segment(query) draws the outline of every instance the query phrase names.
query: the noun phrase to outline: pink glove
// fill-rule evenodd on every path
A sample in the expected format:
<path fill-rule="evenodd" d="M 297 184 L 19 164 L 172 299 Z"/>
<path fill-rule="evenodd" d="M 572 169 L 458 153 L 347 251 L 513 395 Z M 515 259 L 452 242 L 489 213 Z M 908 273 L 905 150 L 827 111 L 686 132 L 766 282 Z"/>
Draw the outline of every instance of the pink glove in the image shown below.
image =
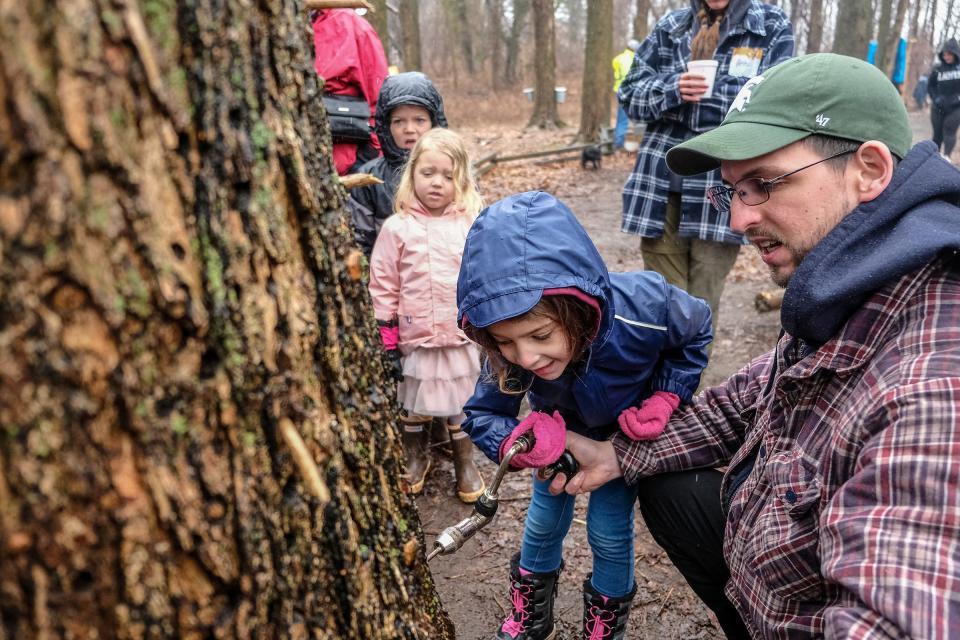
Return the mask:
<path fill-rule="evenodd" d="M 532 412 L 529 416 L 519 423 L 505 440 L 500 449 L 501 460 L 520 435 L 532 431 L 535 439 L 534 447 L 528 452 L 516 454 L 511 461 L 510 466 L 515 469 L 528 468 L 538 468 L 552 463 L 559 459 L 565 449 L 566 437 L 565 421 L 558 412 L 554 411 L 552 416 L 542 412 Z"/>
<path fill-rule="evenodd" d="M 398 349 L 399 333 L 399 328 L 395 323 L 391 326 L 387 325 L 381 325 L 378 327 L 382 343 L 383 343 L 385 350 L 390 351 Z"/>
<path fill-rule="evenodd" d="M 657 391 L 651 396 L 645 400 L 639 408 L 631 407 L 623 411 L 618 418 L 618 422 L 623 432 L 633 440 L 648 440 L 657 438 L 663 431 L 670 416 L 679 405 L 680 399 L 676 394 L 663 391 Z"/>

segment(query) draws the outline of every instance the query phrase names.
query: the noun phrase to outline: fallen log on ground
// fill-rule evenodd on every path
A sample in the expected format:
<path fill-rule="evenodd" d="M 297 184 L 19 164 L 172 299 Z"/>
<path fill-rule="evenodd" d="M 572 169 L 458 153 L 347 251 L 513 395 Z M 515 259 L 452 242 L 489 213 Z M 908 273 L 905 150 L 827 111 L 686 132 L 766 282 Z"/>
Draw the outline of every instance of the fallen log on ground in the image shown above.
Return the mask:
<path fill-rule="evenodd" d="M 785 289 L 780 288 L 778 289 L 763 291 L 757 294 L 754 301 L 755 307 L 759 312 L 766 312 L 778 309 L 781 307 Z"/>

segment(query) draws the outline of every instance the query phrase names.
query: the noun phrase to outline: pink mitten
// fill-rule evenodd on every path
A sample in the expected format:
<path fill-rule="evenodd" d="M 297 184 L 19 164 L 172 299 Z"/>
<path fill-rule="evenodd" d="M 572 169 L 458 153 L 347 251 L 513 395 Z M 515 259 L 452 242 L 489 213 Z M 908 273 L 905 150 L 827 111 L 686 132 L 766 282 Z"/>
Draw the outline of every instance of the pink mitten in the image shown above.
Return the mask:
<path fill-rule="evenodd" d="M 501 459 L 520 435 L 532 431 L 535 439 L 534 447 L 528 452 L 516 454 L 511 461 L 510 466 L 517 469 L 524 468 L 538 468 L 555 462 L 562 454 L 565 448 L 566 436 L 565 422 L 559 412 L 555 411 L 552 416 L 542 412 L 532 412 L 529 416 L 519 423 L 505 440 L 500 449 Z"/>
<path fill-rule="evenodd" d="M 676 394 L 663 391 L 657 391 L 651 396 L 645 400 L 639 408 L 631 407 L 623 411 L 618 418 L 618 422 L 623 432 L 633 440 L 647 440 L 654 439 L 662 433 L 670 416 L 679 405 L 680 399 Z"/>
<path fill-rule="evenodd" d="M 382 343 L 387 351 L 395 350 L 398 348 L 399 334 L 399 328 L 396 324 L 390 325 L 382 324 L 378 327 Z"/>

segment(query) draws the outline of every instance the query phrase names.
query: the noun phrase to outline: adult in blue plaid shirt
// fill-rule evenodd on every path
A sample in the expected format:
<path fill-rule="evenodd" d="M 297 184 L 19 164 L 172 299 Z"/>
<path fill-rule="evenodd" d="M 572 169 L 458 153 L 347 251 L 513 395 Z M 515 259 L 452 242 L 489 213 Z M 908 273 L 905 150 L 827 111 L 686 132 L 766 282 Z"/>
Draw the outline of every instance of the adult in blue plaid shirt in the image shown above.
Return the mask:
<path fill-rule="evenodd" d="M 632 120 L 647 123 L 634 170 L 624 186 L 622 231 L 642 236 L 641 247 L 646 268 L 661 273 L 669 283 L 703 299 L 710 305 L 716 334 L 719 301 L 725 278 L 733 265 L 744 238 L 729 228 L 729 215 L 716 211 L 705 198 L 706 188 L 720 184 L 719 171 L 684 179 L 670 172 L 665 161 L 667 149 L 719 125 L 745 81 L 793 55 L 794 39 L 789 20 L 779 8 L 753 0 L 691 0 L 690 7 L 667 14 L 638 48 L 633 66 L 618 90 L 618 99 Z M 711 98 L 702 98 L 707 88 L 703 77 L 686 72 L 687 60 L 715 59 L 719 64 Z"/>

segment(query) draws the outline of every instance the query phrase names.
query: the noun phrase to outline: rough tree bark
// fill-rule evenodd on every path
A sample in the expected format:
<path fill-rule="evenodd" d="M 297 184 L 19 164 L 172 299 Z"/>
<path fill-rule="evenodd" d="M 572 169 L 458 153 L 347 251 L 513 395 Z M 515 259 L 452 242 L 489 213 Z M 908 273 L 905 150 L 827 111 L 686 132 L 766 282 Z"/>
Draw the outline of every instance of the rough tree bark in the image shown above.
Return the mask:
<path fill-rule="evenodd" d="M 609 126 L 613 77 L 611 62 L 613 51 L 612 33 L 613 29 L 613 0 L 592 0 L 587 7 L 587 23 L 584 68 L 582 77 L 580 128 L 576 140 L 583 142 L 593 142 L 599 140 L 600 127 Z"/>
<path fill-rule="evenodd" d="M 402 467 L 390 385 L 386 384 L 357 252 L 341 205 L 346 194 L 333 175 L 329 139 L 303 6 L 291 0 L 191 0 L 149 3 L 144 14 L 136 2 L 91 0 L 0 2 L 0 277 L 0 637 L 7 638 L 420 638 L 453 637 L 422 556 L 423 537 L 414 505 L 398 488 Z"/>
<path fill-rule="evenodd" d="M 555 28 L 553 0 L 532 0 L 535 48 L 535 73 L 534 110 L 527 127 L 554 128 L 563 126 L 559 119 L 555 91 Z"/>
<path fill-rule="evenodd" d="M 419 19 L 419 0 L 401 0 L 401 7 L 399 12 L 402 40 L 402 47 L 404 67 L 405 71 L 416 71 L 422 69 L 422 64 Z"/>
<path fill-rule="evenodd" d="M 871 0 L 845 0 L 839 3 L 836 24 L 843 26 L 843 32 L 834 39 L 833 52 L 862 59 L 866 57 L 873 30 L 873 16 L 871 4 Z"/>

